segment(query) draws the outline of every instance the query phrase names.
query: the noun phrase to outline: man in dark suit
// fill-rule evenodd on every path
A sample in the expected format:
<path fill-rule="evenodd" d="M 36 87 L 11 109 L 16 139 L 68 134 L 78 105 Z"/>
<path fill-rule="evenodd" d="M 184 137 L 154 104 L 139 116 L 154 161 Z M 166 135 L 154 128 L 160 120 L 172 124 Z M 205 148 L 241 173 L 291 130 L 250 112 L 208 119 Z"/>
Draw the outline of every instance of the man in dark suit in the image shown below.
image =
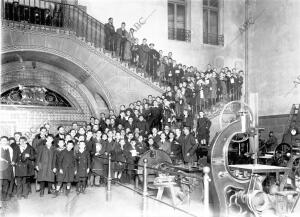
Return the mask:
<path fill-rule="evenodd" d="M 148 74 L 152 77 L 154 81 L 157 80 L 157 72 L 158 62 L 160 58 L 160 54 L 154 49 L 154 43 L 151 43 L 149 44 L 150 48 L 148 55 L 148 61 L 147 70 Z"/>
<path fill-rule="evenodd" d="M 210 132 L 211 122 L 207 117 L 204 117 L 204 113 L 203 111 L 199 111 L 199 118 L 197 120 L 197 130 L 196 128 L 198 142 L 202 145 L 208 145 L 209 143 L 209 136 Z"/>
<path fill-rule="evenodd" d="M 161 129 L 162 123 L 161 124 L 162 114 L 162 110 L 158 105 L 157 101 L 155 99 L 153 103 L 154 104 L 150 111 L 151 115 L 150 113 L 149 123 L 151 124 L 149 124 L 151 129 L 154 128 Z"/>
<path fill-rule="evenodd" d="M 199 158 L 208 153 L 207 146 L 209 146 L 209 142 L 211 122 L 207 117 L 204 117 L 204 113 L 203 111 L 199 111 L 199 117 L 197 120 L 197 126 L 196 131 L 197 135 L 197 139 L 201 147 L 197 149 L 197 157 Z"/>
<path fill-rule="evenodd" d="M 183 132 L 184 130 L 184 136 L 182 140 L 182 150 L 183 158 L 185 163 L 192 163 L 196 161 L 197 161 L 196 151 L 197 147 L 196 141 L 193 135 L 191 134 L 190 133 L 190 127 L 184 127 Z"/>
<path fill-rule="evenodd" d="M 121 27 L 117 29 L 117 42 L 116 55 L 120 57 L 122 61 L 124 60 L 124 56 L 126 45 L 126 44 L 128 40 L 129 35 L 126 29 L 125 28 L 125 22 L 122 22 Z"/>
<path fill-rule="evenodd" d="M 116 46 L 115 43 L 115 34 L 116 36 L 115 28 L 113 24 L 113 18 L 109 18 L 107 23 L 104 25 L 105 37 L 105 49 L 110 51 L 114 51 Z"/>
<path fill-rule="evenodd" d="M 147 44 L 147 39 L 144 38 L 142 44 L 140 45 L 139 54 L 139 64 L 143 70 L 146 70 L 146 68 L 148 61 L 148 54 L 150 50 L 150 49 Z"/>

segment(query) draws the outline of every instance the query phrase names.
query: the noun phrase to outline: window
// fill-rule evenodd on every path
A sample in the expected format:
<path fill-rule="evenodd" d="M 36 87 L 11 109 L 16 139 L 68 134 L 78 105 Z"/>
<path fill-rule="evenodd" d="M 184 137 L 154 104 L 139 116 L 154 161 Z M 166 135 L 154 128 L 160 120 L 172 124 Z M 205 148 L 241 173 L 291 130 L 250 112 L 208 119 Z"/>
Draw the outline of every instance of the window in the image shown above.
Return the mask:
<path fill-rule="evenodd" d="M 186 29 L 186 11 L 185 0 L 173 0 L 168 2 L 168 39 L 174 40 L 185 41 L 190 41 L 190 31 Z"/>
<path fill-rule="evenodd" d="M 220 35 L 219 30 L 219 0 L 203 0 L 203 43 L 208 44 L 219 45 L 223 45 L 224 41 L 224 39 L 223 35 Z"/>

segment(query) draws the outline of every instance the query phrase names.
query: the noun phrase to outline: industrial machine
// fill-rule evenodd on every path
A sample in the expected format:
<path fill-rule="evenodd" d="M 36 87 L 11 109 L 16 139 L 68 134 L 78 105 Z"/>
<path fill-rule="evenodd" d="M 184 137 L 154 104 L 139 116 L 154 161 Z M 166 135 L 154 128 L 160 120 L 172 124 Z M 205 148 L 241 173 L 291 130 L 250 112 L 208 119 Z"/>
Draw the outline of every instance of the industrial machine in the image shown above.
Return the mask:
<path fill-rule="evenodd" d="M 175 197 L 179 198 L 183 202 L 189 199 L 191 193 L 192 193 L 196 186 L 202 185 L 202 176 L 203 172 L 202 168 L 197 165 L 188 165 L 180 164 L 174 165 L 169 155 L 164 150 L 150 150 L 141 155 L 137 165 L 139 165 L 138 174 L 137 178 L 143 183 L 143 171 L 144 159 L 147 159 L 148 170 L 147 171 L 147 184 L 148 188 L 153 190 L 156 189 L 158 190 L 157 195 L 157 199 L 161 199 L 162 193 L 162 186 L 170 189 L 173 203 L 175 206 Z"/>
<path fill-rule="evenodd" d="M 226 108 L 221 112 L 220 123 L 227 123 L 222 125 L 223 129 L 213 140 L 210 156 L 213 185 L 215 192 L 213 198 L 213 202 L 216 206 L 214 210 L 218 209 L 219 216 L 266 216 L 285 216 L 292 212 L 299 198 L 299 189 L 288 182 L 290 176 L 294 176 L 295 164 L 299 163 L 299 157 L 284 145 L 280 144 L 276 149 L 273 158 L 278 161 L 284 161 L 286 156 L 288 161 L 285 165 L 280 166 L 263 164 L 258 164 L 259 141 L 258 137 L 259 129 L 255 124 L 252 112 L 246 104 L 238 102 L 240 106 L 235 105 L 235 109 L 240 111 L 235 113 L 235 117 L 228 118 L 229 122 L 224 121 Z M 235 162 L 230 158 L 232 150 L 237 149 L 232 147 L 234 143 L 238 143 L 237 151 L 239 156 Z M 232 102 L 227 106 L 232 107 Z M 241 162 L 241 158 L 247 159 Z"/>
<path fill-rule="evenodd" d="M 266 216 L 286 216 L 292 213 L 298 201 L 300 193 L 299 176 L 300 153 L 293 144 L 284 142 L 277 146 L 271 157 L 267 157 L 265 162 L 261 163 L 260 159 L 259 138 L 259 133 L 261 129 L 257 127 L 254 115 L 249 106 L 241 102 L 235 101 L 227 104 L 222 111 L 220 117 L 220 124 L 221 130 L 215 137 L 210 145 L 209 158 L 211 169 L 211 181 L 210 199 L 213 206 L 214 214 L 219 217 L 236 216 L 253 216 L 257 217 Z M 141 156 L 138 162 L 139 168 L 142 168 L 145 158 L 148 162 L 148 188 L 154 188 L 161 185 L 164 182 L 175 183 L 180 186 L 182 191 L 189 192 L 195 185 L 199 184 L 202 174 L 202 168 L 198 166 L 188 165 L 173 165 L 170 156 L 165 152 L 161 150 L 149 150 Z M 143 181 L 142 170 L 138 169 L 138 180 Z M 290 129 L 294 134 L 295 127 Z M 164 177 L 159 175 L 164 173 Z"/>

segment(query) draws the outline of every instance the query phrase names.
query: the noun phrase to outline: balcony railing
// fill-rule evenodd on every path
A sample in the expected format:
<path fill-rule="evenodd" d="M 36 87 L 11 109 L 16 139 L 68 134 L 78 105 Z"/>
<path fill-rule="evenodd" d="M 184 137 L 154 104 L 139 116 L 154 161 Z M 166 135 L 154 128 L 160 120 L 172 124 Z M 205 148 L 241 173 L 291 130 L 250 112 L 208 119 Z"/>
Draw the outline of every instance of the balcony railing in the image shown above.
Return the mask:
<path fill-rule="evenodd" d="M 49 1 L 31 0 L 1 0 L 2 7 L 1 14 L 2 19 L 13 21 L 13 25 L 20 25 L 21 22 L 25 26 L 31 24 L 42 27 L 46 29 L 48 28 L 51 29 L 52 27 L 56 29 L 59 28 L 63 31 L 68 32 L 75 35 L 90 44 L 97 48 L 104 47 L 104 25 L 100 22 L 75 5 L 68 4 Z"/>
<path fill-rule="evenodd" d="M 191 31 L 186 29 L 174 28 L 168 28 L 168 39 L 173 40 L 183 41 L 190 42 L 191 40 Z"/>
<path fill-rule="evenodd" d="M 216 34 L 203 32 L 203 43 L 206 44 L 216 45 L 223 46 L 224 44 L 224 35 L 220 35 Z"/>

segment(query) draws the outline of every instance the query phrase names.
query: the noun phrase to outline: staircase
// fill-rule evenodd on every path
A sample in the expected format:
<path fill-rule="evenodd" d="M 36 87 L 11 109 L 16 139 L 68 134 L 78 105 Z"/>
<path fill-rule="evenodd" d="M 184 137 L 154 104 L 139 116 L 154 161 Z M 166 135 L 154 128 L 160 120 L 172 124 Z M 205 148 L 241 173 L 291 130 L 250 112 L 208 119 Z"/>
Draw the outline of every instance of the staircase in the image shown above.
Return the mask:
<path fill-rule="evenodd" d="M 24 65 L 31 62 L 37 65 L 35 69 L 29 65 L 29 69 L 35 71 L 39 69 L 45 72 L 42 65 L 48 64 L 53 67 L 57 67 L 72 75 L 72 78 L 66 74 L 64 74 L 70 81 L 64 80 L 70 84 L 73 88 L 80 90 L 83 95 L 87 93 L 89 97 L 83 96 L 90 104 L 90 109 L 95 116 L 102 108 L 98 108 L 102 101 L 107 105 L 107 109 L 113 109 L 117 111 L 122 104 L 128 105 L 130 103 L 145 98 L 150 94 L 154 96 L 159 96 L 164 92 L 164 88 L 154 83 L 149 79 L 144 77 L 142 74 L 138 74 L 134 68 L 130 68 L 125 65 L 112 56 L 111 53 L 104 49 L 104 25 L 76 6 L 48 1 L 34 1 L 39 7 L 32 5 L 24 5 L 24 3 L 31 4 L 33 1 L 19 1 L 19 6 L 14 9 L 11 1 L 5 0 L 1 0 L 3 10 L 1 10 L 2 38 L 2 67 L 7 71 L 2 71 L 2 75 L 1 87 L 20 84 L 29 85 L 30 80 L 22 78 L 22 69 L 26 66 L 21 66 L 17 70 L 21 77 L 17 80 L 13 81 L 11 77 L 11 73 L 18 73 L 11 70 L 11 64 Z M 34 13 L 41 14 L 45 14 L 48 9 L 53 12 L 54 17 L 50 23 L 43 19 L 32 18 Z M 63 18 L 60 14 L 64 14 Z M 1 91 L 6 90 L 2 88 Z"/>
<path fill-rule="evenodd" d="M 96 52 L 100 52 L 112 60 L 113 60 L 114 64 L 131 74 L 134 73 L 139 76 L 139 78 L 152 87 L 162 92 L 164 91 L 164 87 L 156 82 L 152 82 L 150 78 L 145 77 L 144 74 L 136 73 L 137 71 L 135 67 L 129 67 L 125 64 L 119 61 L 120 60 L 111 54 L 113 53 L 104 49 L 105 39 L 104 24 L 88 14 L 76 5 L 72 5 L 64 3 L 60 3 L 49 1 L 24 1 L 20 0 L 16 1 L 5 0 L 1 0 L 2 8 L 5 10 L 1 10 L 2 21 L 2 25 L 14 28 L 18 28 L 25 31 L 29 30 L 64 34 L 68 36 L 74 37 L 78 40 L 85 43 Z M 45 17 L 48 11 L 50 15 L 51 13 L 52 19 L 48 21 Z"/>

